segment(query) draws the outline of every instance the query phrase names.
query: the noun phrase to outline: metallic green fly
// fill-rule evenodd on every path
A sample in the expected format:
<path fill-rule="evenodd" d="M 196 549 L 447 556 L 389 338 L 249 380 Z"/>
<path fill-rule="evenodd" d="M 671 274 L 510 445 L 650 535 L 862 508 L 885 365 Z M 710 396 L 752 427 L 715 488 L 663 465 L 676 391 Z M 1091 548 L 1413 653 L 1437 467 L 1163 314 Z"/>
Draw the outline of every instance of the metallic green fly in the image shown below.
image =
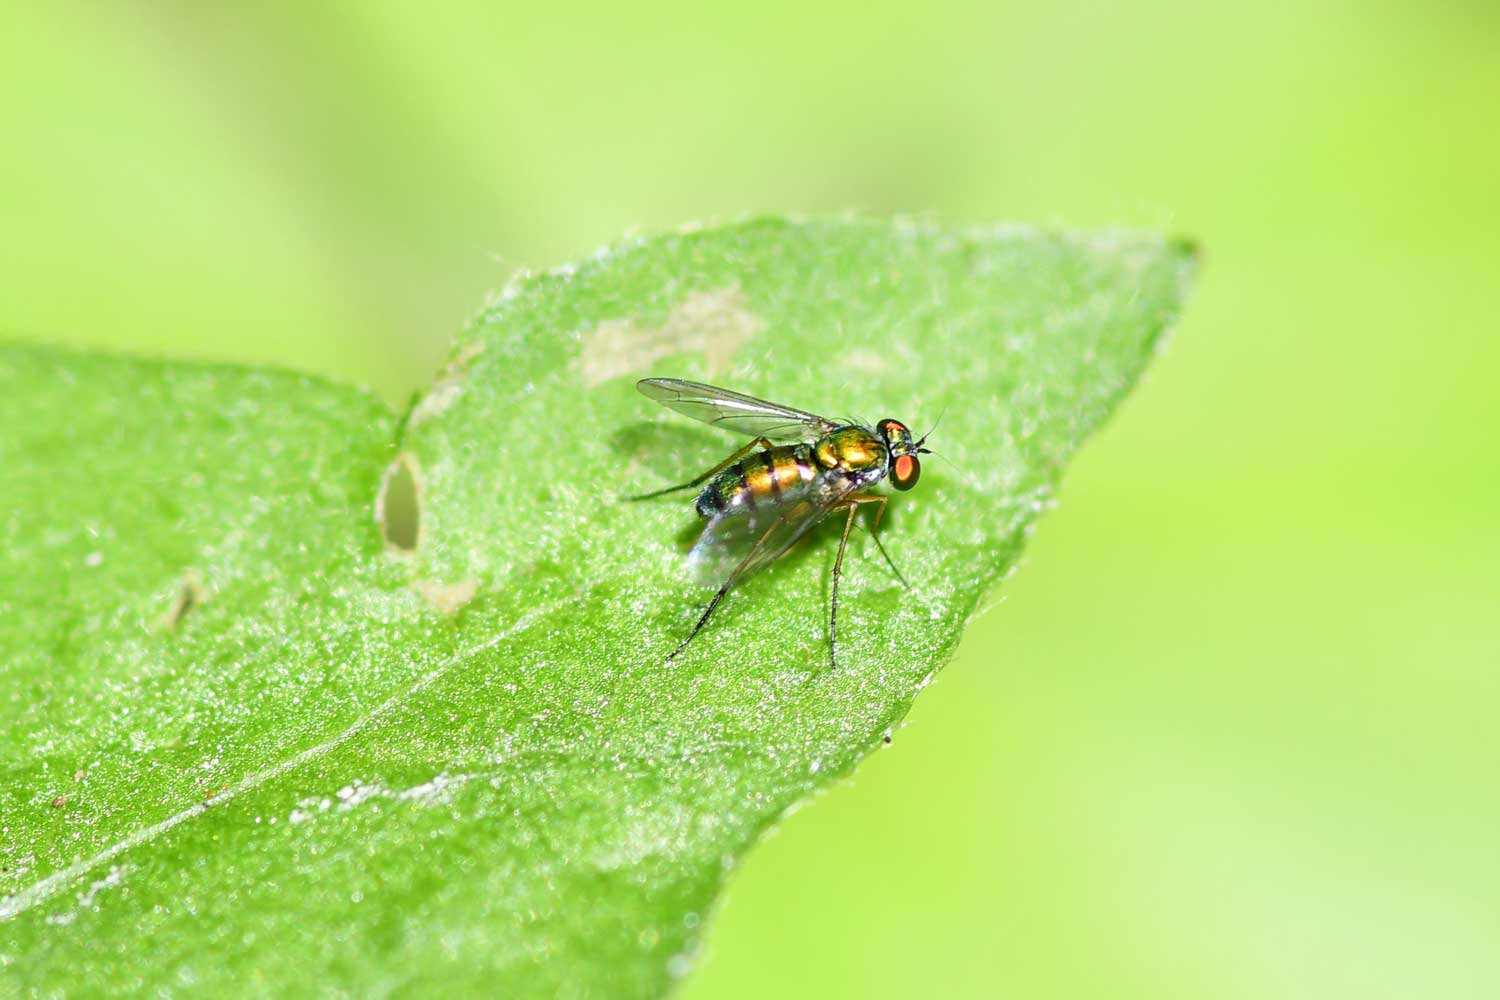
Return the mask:
<path fill-rule="evenodd" d="M 866 504 L 875 504 L 871 534 L 893 572 L 905 584 L 878 538 L 878 526 L 889 497 L 867 491 L 887 477 L 896 489 L 905 491 L 917 484 L 926 435 L 916 440 L 903 422 L 885 418 L 872 427 L 837 421 L 714 386 L 684 380 L 652 378 L 637 382 L 639 392 L 686 416 L 755 439 L 692 481 L 632 498 L 638 501 L 700 486 L 694 508 L 706 523 L 687 559 L 698 581 L 719 588 L 687 637 L 667 658 L 675 658 L 698 634 L 730 589 L 784 554 L 816 524 L 833 511 L 848 511 L 833 569 L 829 631 L 831 664 L 837 665 L 838 587 L 846 545 L 858 511 Z"/>

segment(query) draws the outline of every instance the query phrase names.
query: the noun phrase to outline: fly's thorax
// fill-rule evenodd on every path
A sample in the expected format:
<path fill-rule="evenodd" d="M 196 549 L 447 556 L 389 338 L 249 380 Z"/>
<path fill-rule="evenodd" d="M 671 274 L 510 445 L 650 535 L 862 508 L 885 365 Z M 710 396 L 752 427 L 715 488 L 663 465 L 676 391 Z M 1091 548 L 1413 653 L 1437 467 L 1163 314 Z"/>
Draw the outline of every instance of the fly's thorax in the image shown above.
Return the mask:
<path fill-rule="evenodd" d="M 785 503 L 800 498 L 818 475 L 811 444 L 776 446 L 754 454 L 717 474 L 703 489 L 695 504 L 698 513 L 705 518 L 724 513 L 748 513 L 759 508 Z"/>
<path fill-rule="evenodd" d="M 887 462 L 887 450 L 884 442 L 869 430 L 862 427 L 852 425 L 839 428 L 826 435 L 812 446 L 815 460 L 821 469 L 849 474 L 856 474 L 872 470 L 884 470 Z"/>

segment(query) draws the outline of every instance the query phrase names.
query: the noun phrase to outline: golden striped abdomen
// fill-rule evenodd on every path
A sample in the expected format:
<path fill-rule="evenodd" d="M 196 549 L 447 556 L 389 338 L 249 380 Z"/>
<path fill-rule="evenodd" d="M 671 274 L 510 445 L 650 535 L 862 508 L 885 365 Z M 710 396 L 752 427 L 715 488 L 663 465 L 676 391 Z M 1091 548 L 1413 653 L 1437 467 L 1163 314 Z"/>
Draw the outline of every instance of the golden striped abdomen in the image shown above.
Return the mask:
<path fill-rule="evenodd" d="M 759 508 L 779 505 L 800 497 L 817 475 L 810 444 L 779 446 L 754 454 L 715 476 L 701 492 L 696 502 L 697 511 L 704 517 L 711 517 L 723 512 L 751 512 Z"/>

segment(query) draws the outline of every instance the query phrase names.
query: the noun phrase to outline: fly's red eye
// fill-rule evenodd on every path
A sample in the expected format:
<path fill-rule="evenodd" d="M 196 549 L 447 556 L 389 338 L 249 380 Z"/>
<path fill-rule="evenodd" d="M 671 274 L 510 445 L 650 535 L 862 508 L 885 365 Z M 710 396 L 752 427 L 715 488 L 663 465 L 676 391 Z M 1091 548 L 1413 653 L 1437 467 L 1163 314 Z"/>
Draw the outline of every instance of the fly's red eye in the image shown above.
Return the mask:
<path fill-rule="evenodd" d="M 896 458 L 893 469 L 893 485 L 900 490 L 908 490 L 916 484 L 920 473 L 920 464 L 914 455 L 902 455 Z"/>

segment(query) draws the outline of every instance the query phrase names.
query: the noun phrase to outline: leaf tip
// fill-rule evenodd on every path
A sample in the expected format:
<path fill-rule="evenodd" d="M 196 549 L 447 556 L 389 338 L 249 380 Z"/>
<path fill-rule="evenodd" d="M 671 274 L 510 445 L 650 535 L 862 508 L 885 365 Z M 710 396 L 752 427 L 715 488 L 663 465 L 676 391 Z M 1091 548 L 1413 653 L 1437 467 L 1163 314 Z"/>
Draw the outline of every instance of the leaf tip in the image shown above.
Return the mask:
<path fill-rule="evenodd" d="M 1178 257 L 1183 273 L 1184 283 L 1190 282 L 1192 278 L 1201 266 L 1204 258 L 1205 252 L 1201 243 L 1194 238 L 1181 236 L 1167 238 L 1167 247 L 1170 252 Z"/>

